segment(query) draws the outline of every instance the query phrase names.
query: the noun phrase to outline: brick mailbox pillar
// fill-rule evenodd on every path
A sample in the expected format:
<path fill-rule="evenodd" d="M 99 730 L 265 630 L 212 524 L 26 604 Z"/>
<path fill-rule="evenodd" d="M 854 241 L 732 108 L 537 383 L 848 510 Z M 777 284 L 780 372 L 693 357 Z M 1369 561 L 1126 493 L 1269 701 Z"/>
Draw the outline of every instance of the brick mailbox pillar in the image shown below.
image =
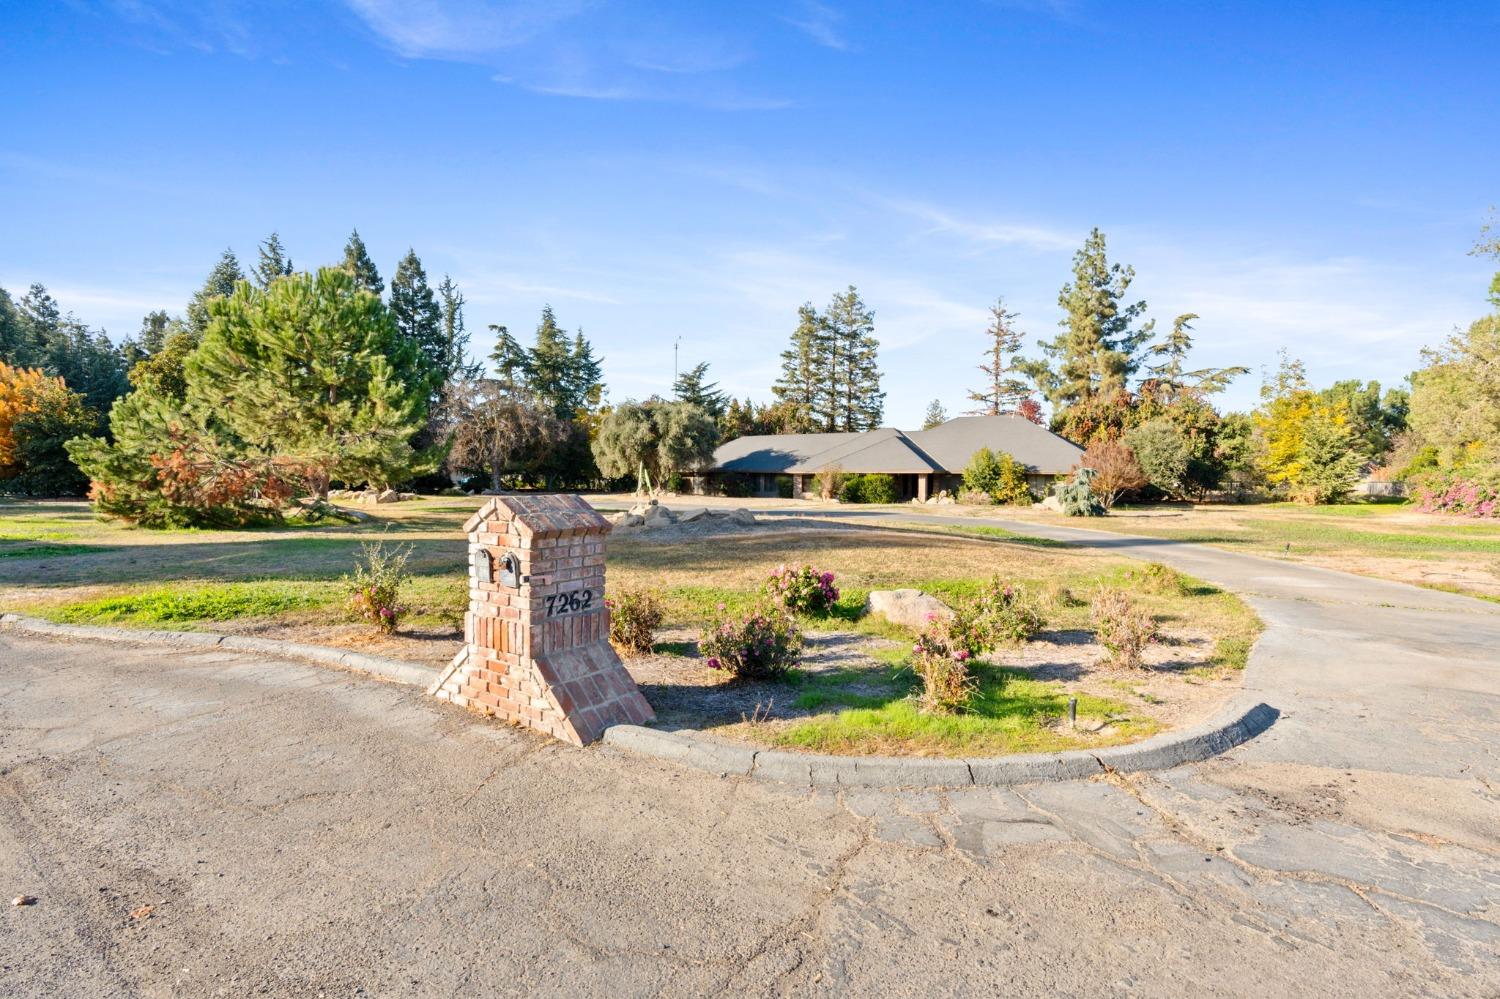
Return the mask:
<path fill-rule="evenodd" d="M 530 727 L 577 745 L 592 743 L 613 723 L 640 724 L 654 719 L 654 713 L 610 645 L 608 611 L 604 602 L 604 543 L 611 524 L 579 497 L 562 495 L 510 495 L 493 497 L 464 524 L 469 542 L 470 603 L 465 619 L 465 646 L 428 692 L 479 712 Z"/>

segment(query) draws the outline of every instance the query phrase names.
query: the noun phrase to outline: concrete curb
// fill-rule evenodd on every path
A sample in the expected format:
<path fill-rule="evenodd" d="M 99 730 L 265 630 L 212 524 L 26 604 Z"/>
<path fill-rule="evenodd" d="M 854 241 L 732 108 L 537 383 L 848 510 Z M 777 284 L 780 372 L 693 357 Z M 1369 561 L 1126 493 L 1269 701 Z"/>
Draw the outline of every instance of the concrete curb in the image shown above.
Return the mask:
<path fill-rule="evenodd" d="M 426 687 L 440 670 L 403 661 L 330 647 L 270 639 L 205 632 L 184 632 L 61 624 L 9 613 L 0 614 L 0 625 L 22 631 L 64 638 L 208 648 L 221 648 L 236 651 L 259 652 L 353 670 L 394 682 Z"/>
<path fill-rule="evenodd" d="M 605 731 L 604 744 L 720 775 L 738 775 L 802 786 L 951 787 L 1019 784 L 1083 779 L 1113 771 L 1136 772 L 1167 769 L 1219 755 L 1267 730 L 1281 712 L 1265 703 L 1240 701 L 1230 705 L 1207 723 L 1185 730 L 1165 733 L 1135 744 L 1091 751 L 1020 755 L 978 759 L 943 759 L 904 757 L 846 757 L 773 750 L 759 750 L 718 740 L 695 730 L 668 731 L 618 724 Z"/>

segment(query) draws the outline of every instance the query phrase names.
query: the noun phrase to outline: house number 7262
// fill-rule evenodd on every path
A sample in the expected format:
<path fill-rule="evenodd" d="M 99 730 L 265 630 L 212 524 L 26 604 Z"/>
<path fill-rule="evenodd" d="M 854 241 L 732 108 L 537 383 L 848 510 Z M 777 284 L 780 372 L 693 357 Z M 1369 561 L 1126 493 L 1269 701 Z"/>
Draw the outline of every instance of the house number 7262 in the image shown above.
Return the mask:
<path fill-rule="evenodd" d="M 592 590 L 585 589 L 549 595 L 545 598 L 545 613 L 547 617 L 551 617 L 588 610 L 592 605 L 594 597 Z"/>

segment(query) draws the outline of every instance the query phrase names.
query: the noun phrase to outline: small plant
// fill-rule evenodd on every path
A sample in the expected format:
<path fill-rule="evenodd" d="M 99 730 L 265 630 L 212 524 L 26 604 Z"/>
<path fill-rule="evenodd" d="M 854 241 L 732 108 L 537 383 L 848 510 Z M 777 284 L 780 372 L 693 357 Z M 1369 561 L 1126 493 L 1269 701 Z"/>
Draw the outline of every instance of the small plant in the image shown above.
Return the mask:
<path fill-rule="evenodd" d="M 773 571 L 764 586 L 765 592 L 784 609 L 791 613 L 814 614 L 827 614 L 841 596 L 832 572 L 820 571 L 807 564 L 795 569 L 783 564 Z"/>
<path fill-rule="evenodd" d="M 913 645 L 912 668 L 923 684 L 915 694 L 921 712 L 929 714 L 951 714 L 961 712 L 969 707 L 977 690 L 978 683 L 970 668 L 978 650 L 972 645 L 976 641 L 972 617 L 959 610 L 949 620 L 930 615 L 926 626 Z"/>
<path fill-rule="evenodd" d="M 996 574 L 986 585 L 977 602 L 977 614 L 989 648 L 1004 642 L 1019 643 L 1028 641 L 1045 627 L 1045 619 L 1022 588 L 1005 583 Z"/>
<path fill-rule="evenodd" d="M 759 606 L 740 618 L 726 613 L 725 605 L 720 604 L 715 618 L 700 636 L 700 651 L 707 657 L 706 664 L 712 669 L 729 671 L 736 679 L 779 679 L 800 663 L 803 636 L 795 621 L 779 608 Z"/>
<path fill-rule="evenodd" d="M 1103 588 L 1095 596 L 1091 605 L 1091 616 L 1096 638 L 1109 653 L 1106 663 L 1125 668 L 1145 668 L 1143 655 L 1146 647 L 1157 640 L 1156 623 L 1151 614 L 1134 602 L 1125 591 L 1112 588 Z"/>
<path fill-rule="evenodd" d="M 362 553 L 352 577 L 346 576 L 345 582 L 349 590 L 348 606 L 355 616 L 373 625 L 383 634 L 394 633 L 406 608 L 398 602 L 399 594 L 408 577 L 407 562 L 412 550 L 410 545 L 386 547 L 384 542 L 362 544 Z"/>
<path fill-rule="evenodd" d="M 838 466 L 831 466 L 819 470 L 815 476 L 817 495 L 823 499 L 827 500 L 841 497 L 845 480 L 845 476 Z"/>
<path fill-rule="evenodd" d="M 651 653 L 655 643 L 655 636 L 664 619 L 665 613 L 661 599 L 653 590 L 620 590 L 604 602 L 609 612 L 609 633 L 611 643 L 622 652 L 640 654 Z"/>
<path fill-rule="evenodd" d="M 1187 581 L 1175 570 L 1159 562 L 1150 562 L 1141 567 L 1128 570 L 1126 577 L 1131 588 L 1138 591 L 1171 596 L 1187 595 L 1190 591 Z"/>

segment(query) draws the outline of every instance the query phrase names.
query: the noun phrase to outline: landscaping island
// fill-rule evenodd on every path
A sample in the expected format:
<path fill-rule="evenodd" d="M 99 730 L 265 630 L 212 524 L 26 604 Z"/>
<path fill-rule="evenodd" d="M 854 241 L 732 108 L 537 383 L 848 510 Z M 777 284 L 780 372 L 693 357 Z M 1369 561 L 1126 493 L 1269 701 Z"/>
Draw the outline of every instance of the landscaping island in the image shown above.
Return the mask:
<path fill-rule="evenodd" d="M 755 518 L 705 517 L 610 539 L 607 570 L 610 593 L 651 592 L 660 603 L 661 620 L 648 650 L 626 653 L 625 662 L 666 729 L 690 728 L 753 746 L 853 755 L 985 756 L 1115 746 L 1199 723 L 1215 713 L 1235 692 L 1260 623 L 1235 596 L 1158 566 L 1025 537 L 967 537 L 817 522 L 761 510 Z M 0 549 L 0 606 L 65 623 L 222 632 L 340 647 L 439 667 L 460 641 L 465 598 L 465 543 L 460 529 L 476 498 L 420 498 L 372 508 L 365 523 L 245 531 L 146 531 L 98 521 L 83 503 L 7 503 Z M 971 663 L 973 693 L 961 711 L 922 711 L 913 648 L 921 627 L 899 626 L 864 610 L 871 590 L 917 589 L 955 607 L 977 598 L 995 580 L 1015 591 L 1039 620 L 1029 639 L 1003 641 Z M 839 596 L 825 611 L 793 618 L 805 641 L 798 666 L 775 678 L 741 679 L 711 665 L 698 646 L 706 625 L 765 604 L 767 578 L 777 567 L 806 565 L 834 574 Z M 401 627 L 388 636 L 360 622 L 348 609 L 349 576 L 364 544 L 410 545 Z M 1096 641 L 1091 603 L 1101 590 L 1122 592 L 1153 621 L 1157 639 L 1145 647 L 1142 666 L 1118 666 Z"/>

